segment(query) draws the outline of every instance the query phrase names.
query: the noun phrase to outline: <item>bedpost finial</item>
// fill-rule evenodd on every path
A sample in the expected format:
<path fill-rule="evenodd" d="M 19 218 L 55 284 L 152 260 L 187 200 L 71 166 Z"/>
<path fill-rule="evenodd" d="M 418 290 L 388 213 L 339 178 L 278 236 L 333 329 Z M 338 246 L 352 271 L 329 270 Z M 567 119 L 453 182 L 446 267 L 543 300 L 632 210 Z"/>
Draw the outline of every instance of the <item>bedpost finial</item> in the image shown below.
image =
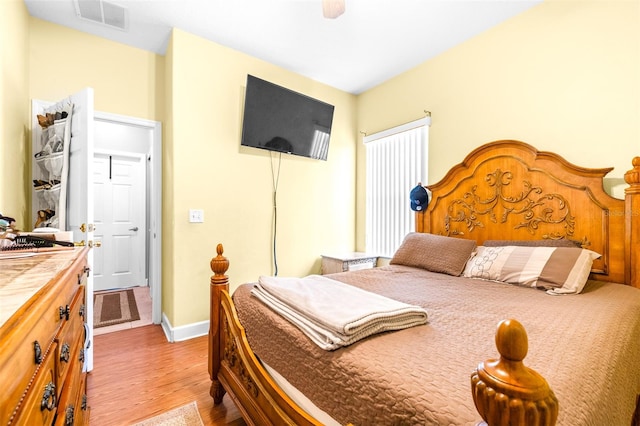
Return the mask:
<path fill-rule="evenodd" d="M 625 189 L 626 194 L 630 192 L 635 193 L 640 192 L 640 189 L 637 188 L 640 183 L 640 156 L 635 156 L 632 161 L 633 168 L 625 173 L 624 178 L 625 182 L 631 186 Z"/>
<path fill-rule="evenodd" d="M 489 425 L 499 424 L 512 425 L 552 425 L 556 422 L 558 411 L 558 401 L 545 379 L 535 371 L 525 366 L 522 361 L 528 352 L 528 339 L 524 326 L 514 319 L 500 321 L 496 333 L 496 346 L 501 356 L 499 360 L 491 359 L 481 363 L 471 376 L 472 395 L 478 412 Z M 501 410 L 506 404 L 510 406 L 510 410 Z M 519 419 L 526 419 L 525 423 L 521 423 Z M 536 414 L 534 417 L 531 410 L 535 410 Z"/>
<path fill-rule="evenodd" d="M 525 358 L 528 351 L 528 338 L 525 330 L 521 323 L 514 319 L 508 319 L 500 322 L 497 328 L 495 339 L 497 349 L 503 359 L 504 358 L 513 361 L 520 362 Z"/>
<path fill-rule="evenodd" d="M 225 274 L 229 267 L 229 262 L 227 258 L 223 256 L 223 244 L 218 244 L 216 248 L 217 256 L 211 259 L 210 263 L 210 267 L 214 274 L 211 278 L 212 283 L 215 282 L 224 282 L 228 281 L 228 277 Z"/>

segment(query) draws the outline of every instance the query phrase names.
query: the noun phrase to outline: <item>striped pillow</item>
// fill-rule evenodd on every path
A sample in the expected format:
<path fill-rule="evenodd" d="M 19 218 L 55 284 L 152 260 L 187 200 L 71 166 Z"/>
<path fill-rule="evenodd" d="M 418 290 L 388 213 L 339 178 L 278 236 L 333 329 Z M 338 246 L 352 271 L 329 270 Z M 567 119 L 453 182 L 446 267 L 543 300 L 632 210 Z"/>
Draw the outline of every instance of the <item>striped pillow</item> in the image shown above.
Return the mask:
<path fill-rule="evenodd" d="M 503 282 L 513 284 L 548 289 L 551 294 L 563 294 L 580 293 L 583 289 L 589 275 L 593 260 L 599 258 L 599 254 L 587 249 L 563 247 L 542 247 L 508 246 L 489 247 L 479 246 L 475 256 L 468 261 L 462 276 Z"/>

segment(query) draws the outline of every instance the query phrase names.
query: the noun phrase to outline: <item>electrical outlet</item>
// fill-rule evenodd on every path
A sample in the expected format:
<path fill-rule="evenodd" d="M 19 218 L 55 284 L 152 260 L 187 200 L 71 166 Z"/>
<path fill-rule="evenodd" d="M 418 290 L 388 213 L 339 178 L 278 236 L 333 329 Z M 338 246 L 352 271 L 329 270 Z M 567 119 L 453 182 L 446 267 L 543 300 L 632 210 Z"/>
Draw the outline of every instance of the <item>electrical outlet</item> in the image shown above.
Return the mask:
<path fill-rule="evenodd" d="M 192 223 L 203 223 L 204 221 L 204 210 L 200 209 L 190 209 L 189 212 L 189 222 Z"/>

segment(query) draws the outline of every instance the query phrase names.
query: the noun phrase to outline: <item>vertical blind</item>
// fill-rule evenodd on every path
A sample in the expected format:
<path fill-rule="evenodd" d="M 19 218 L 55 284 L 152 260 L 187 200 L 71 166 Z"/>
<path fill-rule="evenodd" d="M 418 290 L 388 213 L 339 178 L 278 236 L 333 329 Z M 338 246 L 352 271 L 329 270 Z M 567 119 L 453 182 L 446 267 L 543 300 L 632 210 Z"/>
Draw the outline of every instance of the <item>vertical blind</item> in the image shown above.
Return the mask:
<path fill-rule="evenodd" d="M 366 251 L 382 256 L 391 257 L 407 234 L 415 229 L 415 215 L 410 206 L 409 192 L 419 181 L 426 185 L 428 152 L 428 128 L 430 124 L 430 116 L 415 121 L 365 137 L 364 141 L 366 148 Z"/>

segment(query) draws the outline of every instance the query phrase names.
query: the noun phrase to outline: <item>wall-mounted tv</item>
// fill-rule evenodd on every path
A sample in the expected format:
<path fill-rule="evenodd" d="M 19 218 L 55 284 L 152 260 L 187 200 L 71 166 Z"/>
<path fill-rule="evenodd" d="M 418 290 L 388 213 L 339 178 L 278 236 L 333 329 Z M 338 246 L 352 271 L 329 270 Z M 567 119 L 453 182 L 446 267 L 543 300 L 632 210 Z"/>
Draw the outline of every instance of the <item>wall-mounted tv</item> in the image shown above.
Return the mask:
<path fill-rule="evenodd" d="M 334 110 L 334 106 L 248 74 L 246 87 L 241 145 L 302 156 L 322 160 L 327 159 Z"/>

